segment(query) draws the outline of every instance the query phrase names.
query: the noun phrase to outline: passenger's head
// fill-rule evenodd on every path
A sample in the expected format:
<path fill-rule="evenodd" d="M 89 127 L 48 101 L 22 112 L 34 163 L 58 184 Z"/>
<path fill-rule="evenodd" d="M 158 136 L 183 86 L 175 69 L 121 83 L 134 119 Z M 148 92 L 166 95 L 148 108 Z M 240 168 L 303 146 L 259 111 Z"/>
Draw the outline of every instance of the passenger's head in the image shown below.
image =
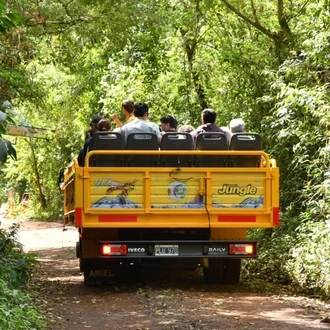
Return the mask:
<path fill-rule="evenodd" d="M 204 124 L 209 123 L 215 124 L 217 114 L 216 113 L 213 109 L 204 109 L 202 112 L 202 121 Z"/>
<path fill-rule="evenodd" d="M 125 115 L 126 115 L 127 112 L 127 116 L 128 115 L 132 113 L 133 113 L 134 109 L 134 102 L 131 100 L 126 99 L 122 101 L 122 108 Z M 126 110 L 126 114 L 125 112 Z"/>
<path fill-rule="evenodd" d="M 110 121 L 109 119 L 104 119 L 104 118 L 102 119 L 98 122 L 97 127 L 98 131 L 109 131 L 111 126 Z"/>
<path fill-rule="evenodd" d="M 146 103 L 138 102 L 134 104 L 134 116 L 137 117 L 147 117 L 148 115 L 148 107 Z"/>
<path fill-rule="evenodd" d="M 165 132 L 170 131 L 175 131 L 177 127 L 177 122 L 175 118 L 173 116 L 169 115 L 166 115 L 160 118 L 160 126 L 161 130 Z"/>
<path fill-rule="evenodd" d="M 90 123 L 90 127 L 91 129 L 90 134 L 93 135 L 97 130 L 97 126 L 98 122 L 102 119 L 102 116 L 98 115 L 95 115 Z"/>
<path fill-rule="evenodd" d="M 245 132 L 245 122 L 240 118 L 236 118 L 238 119 L 233 119 L 231 120 L 229 125 L 231 133 Z"/>
<path fill-rule="evenodd" d="M 178 132 L 190 133 L 191 132 L 195 130 L 195 128 L 193 126 L 189 125 L 183 125 L 178 128 Z"/>

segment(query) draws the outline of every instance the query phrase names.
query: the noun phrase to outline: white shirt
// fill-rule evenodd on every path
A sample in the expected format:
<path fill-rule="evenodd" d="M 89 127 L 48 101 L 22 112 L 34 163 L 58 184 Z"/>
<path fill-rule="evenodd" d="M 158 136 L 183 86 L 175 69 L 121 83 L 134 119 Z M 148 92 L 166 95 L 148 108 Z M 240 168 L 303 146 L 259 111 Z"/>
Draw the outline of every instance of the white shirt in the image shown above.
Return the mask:
<path fill-rule="evenodd" d="M 137 118 L 132 121 L 124 125 L 120 128 L 116 128 L 114 131 L 120 132 L 123 136 L 125 140 L 126 143 L 127 139 L 127 136 L 131 133 L 153 133 L 157 135 L 158 140 L 162 139 L 161 138 L 161 133 L 157 124 L 154 123 L 146 120 L 142 120 Z"/>

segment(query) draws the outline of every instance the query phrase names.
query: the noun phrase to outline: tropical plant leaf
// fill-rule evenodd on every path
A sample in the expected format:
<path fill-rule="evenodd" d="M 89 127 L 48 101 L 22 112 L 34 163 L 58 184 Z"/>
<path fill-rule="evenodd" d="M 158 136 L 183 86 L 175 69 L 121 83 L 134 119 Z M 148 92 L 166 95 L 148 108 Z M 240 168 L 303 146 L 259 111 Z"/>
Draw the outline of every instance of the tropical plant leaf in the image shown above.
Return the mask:
<path fill-rule="evenodd" d="M 0 165 L 6 162 L 8 154 L 7 147 L 5 143 L 1 138 L 0 141 Z"/>
<path fill-rule="evenodd" d="M 14 23 L 7 18 L 5 17 L 0 17 L 0 24 L 4 26 L 5 27 L 11 28 L 15 28 L 17 26 Z"/>
<path fill-rule="evenodd" d="M 1 26 L 3 25 L 0 24 L 0 33 L 4 35 L 6 35 L 7 32 L 5 28 Z"/>
<path fill-rule="evenodd" d="M 12 141 L 6 140 L 3 141 L 5 142 L 7 149 L 7 153 L 13 160 L 17 160 L 17 153 L 11 142 Z"/>
<path fill-rule="evenodd" d="M 20 25 L 24 23 L 24 21 L 21 17 L 16 14 L 12 13 L 7 13 L 6 15 L 11 21 L 16 23 L 16 24 Z"/>

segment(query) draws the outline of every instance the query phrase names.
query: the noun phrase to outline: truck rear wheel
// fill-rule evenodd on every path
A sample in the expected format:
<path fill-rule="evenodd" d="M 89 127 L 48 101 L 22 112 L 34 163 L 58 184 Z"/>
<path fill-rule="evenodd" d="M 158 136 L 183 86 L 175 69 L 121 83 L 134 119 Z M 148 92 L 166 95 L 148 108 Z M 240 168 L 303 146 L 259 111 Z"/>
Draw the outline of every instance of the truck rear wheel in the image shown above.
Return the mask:
<path fill-rule="evenodd" d="M 230 259 L 210 258 L 208 261 L 208 267 L 203 268 L 204 275 L 204 279 L 207 283 L 214 284 L 237 284 L 239 283 L 241 268 L 241 259 Z"/>

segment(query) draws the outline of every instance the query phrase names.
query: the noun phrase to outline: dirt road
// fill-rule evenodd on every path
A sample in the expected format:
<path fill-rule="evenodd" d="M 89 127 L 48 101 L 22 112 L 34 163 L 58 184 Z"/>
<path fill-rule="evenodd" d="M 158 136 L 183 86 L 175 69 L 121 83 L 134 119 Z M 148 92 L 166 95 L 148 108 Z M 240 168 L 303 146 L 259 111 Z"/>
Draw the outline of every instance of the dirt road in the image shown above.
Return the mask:
<path fill-rule="evenodd" d="M 27 251 L 36 251 L 41 264 L 33 282 L 41 293 L 43 310 L 52 320 L 49 330 L 64 330 L 99 329 L 120 330 L 130 329 L 137 330 L 242 330 L 275 330 L 330 329 L 327 317 L 330 307 L 319 300 L 296 296 L 289 296 L 282 293 L 267 295 L 262 286 L 257 294 L 242 284 L 237 286 L 206 285 L 203 281 L 201 271 L 179 272 L 155 269 L 144 272 L 138 280 L 109 286 L 87 287 L 83 285 L 83 277 L 79 271 L 74 249 L 77 234 L 75 228 L 69 227 L 64 231 L 59 223 L 40 223 L 22 222 L 19 238 Z"/>

